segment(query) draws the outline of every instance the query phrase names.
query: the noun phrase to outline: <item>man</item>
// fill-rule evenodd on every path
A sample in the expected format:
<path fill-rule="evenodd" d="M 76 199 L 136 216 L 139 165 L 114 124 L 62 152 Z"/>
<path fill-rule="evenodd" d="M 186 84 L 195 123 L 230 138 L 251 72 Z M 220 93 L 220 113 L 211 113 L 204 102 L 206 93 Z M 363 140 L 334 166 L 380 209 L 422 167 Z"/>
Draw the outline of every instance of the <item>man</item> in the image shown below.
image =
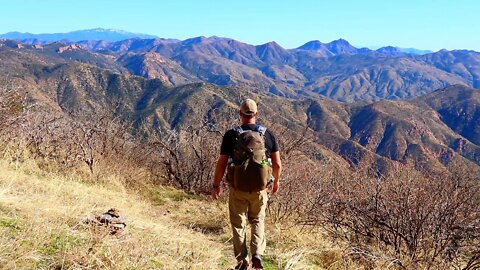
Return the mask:
<path fill-rule="evenodd" d="M 235 269 L 245 270 L 248 269 L 246 235 L 247 220 L 251 226 L 251 238 L 250 249 L 252 256 L 252 267 L 255 269 L 263 269 L 261 257 L 264 253 L 266 246 L 266 241 L 264 231 L 264 226 L 266 208 L 268 199 L 266 185 L 261 185 L 261 190 L 249 191 L 244 191 L 250 189 L 240 188 L 239 184 L 230 179 L 229 198 L 229 212 L 233 235 L 234 253 L 238 263 Z M 240 105 L 240 114 L 241 126 L 230 130 L 225 133 L 222 142 L 220 156 L 217 162 L 213 184 L 212 192 L 213 198 L 218 198 L 220 191 L 220 184 L 228 165 L 230 170 L 236 164 L 229 164 L 229 160 L 235 161 L 235 151 L 237 151 L 239 138 L 243 132 L 248 132 L 252 135 L 258 136 L 256 132 L 261 133 L 262 141 L 264 144 L 261 149 L 265 152 L 263 155 L 272 160 L 274 182 L 270 193 L 275 194 L 279 188 L 279 182 L 281 171 L 281 162 L 278 143 L 275 136 L 267 129 L 256 124 L 256 119 L 258 115 L 257 109 L 257 105 L 252 99 L 247 99 Z M 262 162 L 259 164 L 266 164 Z"/>

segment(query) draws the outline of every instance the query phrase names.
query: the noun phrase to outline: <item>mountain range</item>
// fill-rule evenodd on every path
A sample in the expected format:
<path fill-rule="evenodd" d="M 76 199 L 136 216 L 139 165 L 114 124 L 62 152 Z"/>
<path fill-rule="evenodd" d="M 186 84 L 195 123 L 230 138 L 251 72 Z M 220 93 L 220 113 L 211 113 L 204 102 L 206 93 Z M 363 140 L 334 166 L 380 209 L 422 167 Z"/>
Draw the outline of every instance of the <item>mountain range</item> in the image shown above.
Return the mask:
<path fill-rule="evenodd" d="M 180 129 L 201 122 L 204 118 L 213 121 L 231 114 L 240 98 L 249 96 L 258 100 L 262 113 L 261 121 L 271 126 L 280 125 L 293 130 L 300 130 L 307 125 L 314 133 L 314 144 L 310 149 L 315 149 L 314 158 L 329 158 L 337 160 L 341 158 L 351 164 L 366 163 L 374 164 L 380 171 L 386 171 L 400 164 L 410 164 L 420 170 L 442 172 L 450 166 L 468 166 L 471 170 L 480 169 L 480 91 L 461 85 L 452 85 L 409 100 L 385 100 L 372 103 L 361 102 L 343 103 L 319 96 L 289 97 L 261 91 L 253 91 L 242 86 L 221 86 L 200 81 L 176 86 L 158 79 L 150 79 L 130 74 L 129 68 L 113 56 L 91 52 L 74 46 L 57 43 L 46 45 L 41 48 L 13 43 L 3 42 L 0 48 L 0 60 L 1 82 L 12 81 L 26 91 L 39 106 L 53 114 L 67 115 L 78 121 L 97 117 L 100 111 L 109 110 L 129 121 L 146 124 L 158 128 Z M 161 60 L 168 64 L 170 60 Z"/>
<path fill-rule="evenodd" d="M 49 48 L 53 46 L 69 47 L 68 55 L 93 55 L 110 63 L 110 68 L 116 69 L 121 66 L 130 73 L 150 79 L 156 78 L 173 87 L 200 81 L 226 86 L 235 86 L 280 96 L 293 97 L 318 97 L 323 96 L 344 102 L 409 99 L 453 84 L 461 84 L 476 88 L 480 87 L 479 71 L 480 56 L 479 52 L 462 50 L 450 51 L 442 50 L 438 52 L 421 55 L 407 53 L 395 47 L 385 47 L 374 50 L 353 47 L 348 41 L 342 39 L 326 43 L 311 41 L 295 49 L 285 49 L 275 42 L 255 46 L 228 38 L 212 37 L 197 37 L 181 41 L 157 38 L 151 39 L 134 38 L 114 42 L 102 40 L 89 40 L 74 42 L 43 44 L 32 42 L 4 41 L 3 45 L 17 42 L 17 46 L 32 46 Z"/>
<path fill-rule="evenodd" d="M 472 51 L 441 51 L 422 55 L 410 54 L 393 47 L 386 47 L 375 50 L 354 47 L 347 41 L 342 39 L 328 43 L 311 41 L 298 48 L 288 50 L 273 42 L 255 46 L 227 38 L 213 37 L 197 37 L 181 41 L 156 38 L 134 38 L 118 41 L 96 40 L 53 42 L 2 40 L 0 44 L 0 84 L 15 83 L 44 110 L 52 114 L 66 115 L 78 121 L 97 117 L 100 111 L 106 110 L 136 125 L 146 124 L 156 128 L 176 129 L 193 125 L 206 119 L 214 122 L 235 112 L 239 100 L 244 97 L 252 97 L 259 101 L 262 112 L 261 121 L 271 126 L 280 125 L 299 132 L 307 125 L 315 136 L 311 146 L 315 153 L 311 155 L 317 159 L 327 158 L 351 164 L 368 163 L 383 172 L 402 164 L 409 164 L 420 170 L 441 173 L 452 166 L 466 166 L 471 170 L 480 170 L 480 93 L 476 88 L 480 88 L 480 53 Z"/>
<path fill-rule="evenodd" d="M 0 39 L 10 39 L 20 41 L 26 43 L 46 43 L 58 41 L 69 42 L 75 42 L 89 40 L 101 40 L 114 42 L 132 38 L 149 39 L 158 38 L 157 36 L 153 35 L 138 33 L 134 33 L 122 30 L 116 29 L 94 28 L 96 29 L 80 30 L 64 33 L 46 33 L 40 34 L 24 33 L 16 31 L 0 34 Z M 388 46 L 386 48 L 393 48 L 401 52 L 413 54 L 422 54 L 433 53 L 429 50 L 423 50 L 412 48 L 403 48 Z M 311 41 L 301 47 L 310 46 L 320 41 Z M 180 41 L 176 39 L 167 39 L 174 41 Z M 376 47 L 377 49 L 382 47 Z"/>

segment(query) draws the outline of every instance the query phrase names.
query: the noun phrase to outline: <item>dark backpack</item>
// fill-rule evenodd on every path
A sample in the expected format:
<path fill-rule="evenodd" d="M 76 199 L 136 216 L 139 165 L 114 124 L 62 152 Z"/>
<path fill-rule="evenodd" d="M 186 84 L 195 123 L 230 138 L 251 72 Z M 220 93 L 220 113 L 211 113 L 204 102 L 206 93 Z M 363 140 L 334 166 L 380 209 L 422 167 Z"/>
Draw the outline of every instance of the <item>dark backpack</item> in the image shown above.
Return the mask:
<path fill-rule="evenodd" d="M 227 177 L 228 181 L 232 184 L 235 189 L 248 192 L 257 192 L 266 188 L 269 179 L 271 175 L 271 168 L 266 157 L 264 135 L 266 131 L 265 127 L 257 125 L 254 130 L 244 130 L 240 127 L 233 128 L 237 135 L 237 139 L 235 145 L 233 153 L 233 158 L 228 166 Z"/>

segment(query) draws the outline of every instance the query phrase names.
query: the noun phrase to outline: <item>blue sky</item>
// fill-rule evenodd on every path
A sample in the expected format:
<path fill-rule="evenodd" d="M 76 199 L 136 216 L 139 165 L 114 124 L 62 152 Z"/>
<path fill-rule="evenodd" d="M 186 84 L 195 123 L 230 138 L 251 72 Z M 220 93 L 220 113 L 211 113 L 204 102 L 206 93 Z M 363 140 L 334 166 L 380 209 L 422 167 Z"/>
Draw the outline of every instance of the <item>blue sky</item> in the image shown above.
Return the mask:
<path fill-rule="evenodd" d="M 311 40 L 319 40 L 326 43 L 343 37 L 355 46 L 384 46 L 389 45 L 434 50 L 445 49 L 472 49 L 480 52 L 480 0 L 405 0 L 401 1 L 379 0 L 330 0 L 326 1 L 300 0 L 285 1 L 257 0 L 186 0 L 158 1 L 138 0 L 133 1 L 111 0 L 19 0 L 11 1 L 3 0 L 0 6 L 0 33 L 15 31 L 37 33 L 69 32 L 75 30 L 97 28 L 112 28 L 135 32 L 157 35 L 161 37 L 184 39 L 201 35 L 229 37 L 251 44 L 261 44 L 274 40 L 287 49 L 297 47 Z"/>

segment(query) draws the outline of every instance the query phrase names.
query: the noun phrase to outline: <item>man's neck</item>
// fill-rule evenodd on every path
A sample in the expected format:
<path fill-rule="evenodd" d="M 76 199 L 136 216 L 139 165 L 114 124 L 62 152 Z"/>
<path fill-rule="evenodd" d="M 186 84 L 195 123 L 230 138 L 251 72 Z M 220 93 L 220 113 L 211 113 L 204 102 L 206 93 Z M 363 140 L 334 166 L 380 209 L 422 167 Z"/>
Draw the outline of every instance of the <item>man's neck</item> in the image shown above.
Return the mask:
<path fill-rule="evenodd" d="M 256 117 L 254 116 L 249 118 L 242 115 L 241 114 L 240 121 L 241 119 L 241 124 L 244 125 L 249 125 L 256 124 Z"/>

